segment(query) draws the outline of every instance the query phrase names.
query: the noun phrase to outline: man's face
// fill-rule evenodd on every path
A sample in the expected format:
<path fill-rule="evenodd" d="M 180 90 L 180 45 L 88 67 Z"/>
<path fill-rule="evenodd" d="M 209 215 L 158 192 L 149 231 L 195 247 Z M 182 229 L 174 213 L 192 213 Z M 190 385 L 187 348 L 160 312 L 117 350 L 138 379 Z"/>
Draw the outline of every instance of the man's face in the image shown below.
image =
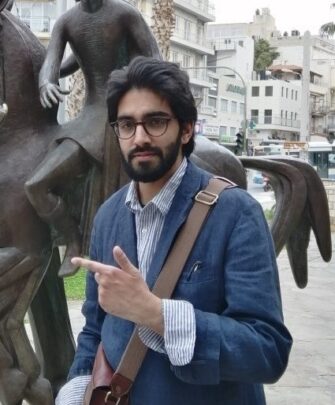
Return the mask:
<path fill-rule="evenodd" d="M 187 143 L 192 135 L 192 126 L 188 125 L 182 129 L 174 116 L 168 103 L 157 94 L 147 89 L 132 89 L 121 98 L 118 107 L 118 114 L 117 119 L 124 127 L 126 131 L 135 122 L 145 122 L 148 133 L 142 125 L 136 125 L 136 129 L 134 135 L 128 139 L 119 139 L 120 147 L 126 172 L 133 180 L 147 183 L 170 177 L 179 165 L 182 159 L 182 144 Z M 151 136 L 150 133 L 154 134 L 160 134 L 164 132 L 161 136 Z M 119 129 L 121 132 L 121 125 Z"/>

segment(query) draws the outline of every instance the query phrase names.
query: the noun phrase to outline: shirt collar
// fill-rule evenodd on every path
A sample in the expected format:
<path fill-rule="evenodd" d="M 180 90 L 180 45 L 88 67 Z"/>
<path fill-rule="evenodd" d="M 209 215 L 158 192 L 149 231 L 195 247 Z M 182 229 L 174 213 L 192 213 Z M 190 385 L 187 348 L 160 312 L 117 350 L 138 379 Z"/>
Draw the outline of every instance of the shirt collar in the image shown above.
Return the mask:
<path fill-rule="evenodd" d="M 181 164 L 176 171 L 167 182 L 160 191 L 146 206 L 153 205 L 163 214 L 161 215 L 166 215 L 171 205 L 176 191 L 181 182 L 186 170 L 187 166 L 187 159 L 184 157 Z M 126 197 L 125 203 L 128 208 L 134 213 L 140 212 L 144 208 L 141 204 L 138 198 L 137 187 L 137 182 L 131 181 Z"/>

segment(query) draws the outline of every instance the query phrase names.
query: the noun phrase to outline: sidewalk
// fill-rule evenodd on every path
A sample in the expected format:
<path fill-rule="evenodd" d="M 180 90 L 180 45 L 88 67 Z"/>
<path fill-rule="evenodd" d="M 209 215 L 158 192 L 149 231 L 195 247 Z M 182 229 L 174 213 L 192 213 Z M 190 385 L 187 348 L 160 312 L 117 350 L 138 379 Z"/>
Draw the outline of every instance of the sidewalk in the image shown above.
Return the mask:
<path fill-rule="evenodd" d="M 268 405 L 287 405 L 292 404 L 301 405 L 335 405 L 335 261 L 334 257 L 330 263 L 324 263 L 320 257 L 314 237 L 312 237 L 309 250 L 309 281 L 307 287 L 301 290 L 296 287 L 291 272 L 286 252 L 282 252 L 278 259 L 278 263 L 281 285 L 284 314 L 286 323 L 294 339 L 294 344 L 292 350 L 288 367 L 284 375 L 278 383 L 266 387 Z M 332 237 L 334 253 L 335 241 L 335 233 Z"/>
<path fill-rule="evenodd" d="M 296 287 L 291 272 L 286 252 L 282 252 L 278 259 L 278 264 L 281 282 L 282 296 L 285 319 L 287 325 L 294 338 L 294 343 L 287 371 L 278 383 L 266 386 L 267 405 L 335 405 L 335 258 L 329 263 L 324 263 L 319 255 L 314 238 L 312 237 L 309 255 L 309 282 L 307 287 L 301 290 Z M 83 321 L 80 311 L 81 303 L 77 302 L 70 302 L 69 306 L 71 321 L 75 336 L 80 331 Z M 333 234 L 333 247 L 335 239 L 335 234 Z"/>

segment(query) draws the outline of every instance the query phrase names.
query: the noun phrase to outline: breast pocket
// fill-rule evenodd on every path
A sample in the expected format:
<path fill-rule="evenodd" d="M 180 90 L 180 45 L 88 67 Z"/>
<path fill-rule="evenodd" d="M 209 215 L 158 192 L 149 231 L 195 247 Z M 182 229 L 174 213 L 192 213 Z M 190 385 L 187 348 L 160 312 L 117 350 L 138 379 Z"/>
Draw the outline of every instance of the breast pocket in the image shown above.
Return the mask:
<path fill-rule="evenodd" d="M 186 266 L 180 278 L 172 298 L 185 300 L 192 303 L 195 308 L 208 311 L 216 311 L 218 304 L 221 300 L 220 295 L 220 282 L 217 275 L 217 271 L 209 264 L 207 264 L 203 261 L 196 260 Z"/>
<path fill-rule="evenodd" d="M 180 278 L 179 282 L 184 283 L 191 284 L 205 282 L 211 280 L 215 278 L 214 270 L 210 264 L 205 265 L 205 262 L 198 260 L 196 260 L 185 267 Z"/>

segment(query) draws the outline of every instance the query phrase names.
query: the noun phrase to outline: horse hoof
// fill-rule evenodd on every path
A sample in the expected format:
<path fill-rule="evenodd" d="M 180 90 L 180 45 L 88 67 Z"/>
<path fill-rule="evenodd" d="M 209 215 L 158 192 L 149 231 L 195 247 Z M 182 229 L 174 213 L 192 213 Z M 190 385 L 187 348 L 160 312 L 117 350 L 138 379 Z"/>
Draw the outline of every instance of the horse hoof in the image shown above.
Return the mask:
<path fill-rule="evenodd" d="M 38 405 L 54 405 L 54 400 L 51 385 L 47 379 L 43 378 L 38 378 L 38 379 L 31 384 L 31 385 L 26 388 L 25 393 L 25 397 L 31 404 Z"/>
<path fill-rule="evenodd" d="M 25 387 L 27 386 L 28 379 L 26 375 L 19 370 L 14 368 L 7 371 L 2 371 L 0 379 L 0 403 L 4 405 L 14 405 L 19 403 L 23 400 L 24 396 Z"/>

